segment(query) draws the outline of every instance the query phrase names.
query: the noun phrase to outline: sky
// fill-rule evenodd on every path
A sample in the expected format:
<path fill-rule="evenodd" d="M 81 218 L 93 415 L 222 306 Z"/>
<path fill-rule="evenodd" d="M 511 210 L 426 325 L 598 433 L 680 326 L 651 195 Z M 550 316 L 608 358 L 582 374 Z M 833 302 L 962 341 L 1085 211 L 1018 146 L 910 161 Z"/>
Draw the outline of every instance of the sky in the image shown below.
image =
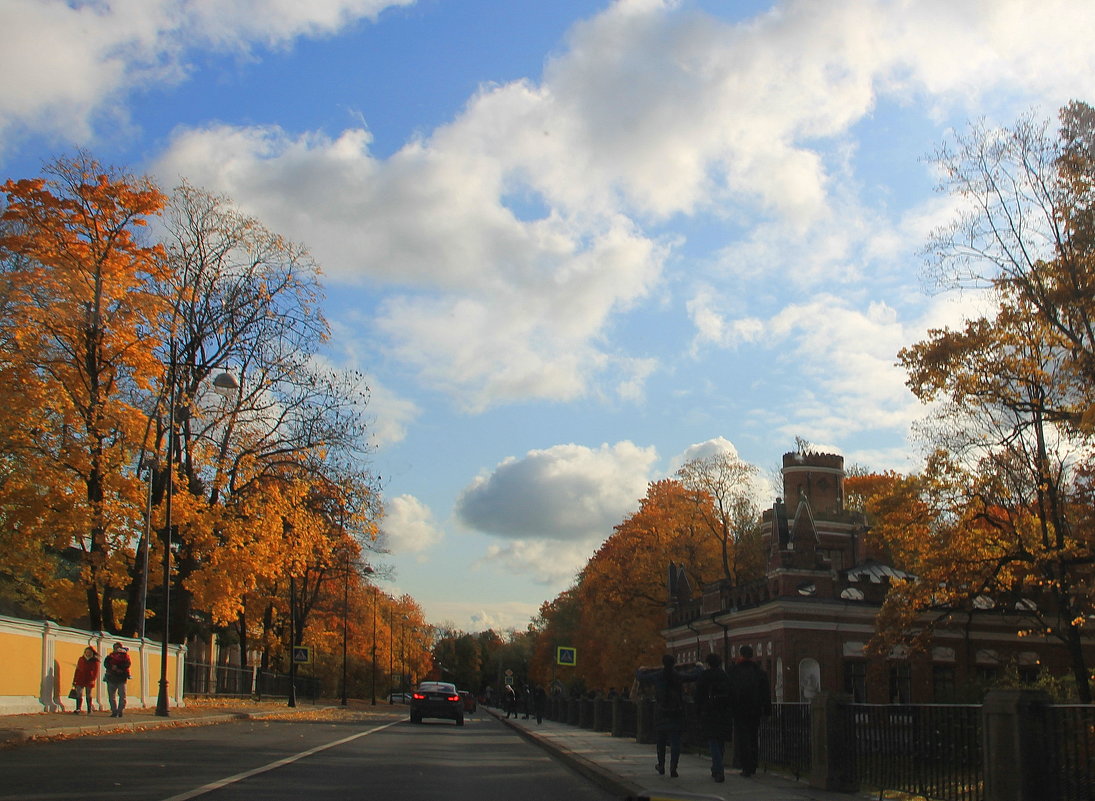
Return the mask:
<path fill-rule="evenodd" d="M 412 594 L 431 622 L 470 631 L 525 627 L 543 602 L 556 597 L 655 481 L 695 456 L 730 450 L 770 477 L 799 437 L 867 469 L 916 470 L 922 457 L 914 426 L 926 412 L 906 388 L 896 354 L 934 328 L 960 322 L 964 299 L 938 291 L 926 278 L 923 249 L 932 230 L 953 218 L 955 200 L 939 193 L 931 154 L 973 121 L 1007 126 L 1029 111 L 1049 120 L 1072 98 L 1095 103 L 1095 4 L 1085 0 L 839 0 L 788 2 L 693 0 L 0 0 L 0 178 L 36 177 L 45 162 L 84 147 L 102 162 L 152 176 L 167 189 L 185 180 L 229 197 L 268 227 L 308 247 L 323 269 L 331 343 L 323 358 L 369 377 L 374 470 L 384 489 L 387 592 Z"/>

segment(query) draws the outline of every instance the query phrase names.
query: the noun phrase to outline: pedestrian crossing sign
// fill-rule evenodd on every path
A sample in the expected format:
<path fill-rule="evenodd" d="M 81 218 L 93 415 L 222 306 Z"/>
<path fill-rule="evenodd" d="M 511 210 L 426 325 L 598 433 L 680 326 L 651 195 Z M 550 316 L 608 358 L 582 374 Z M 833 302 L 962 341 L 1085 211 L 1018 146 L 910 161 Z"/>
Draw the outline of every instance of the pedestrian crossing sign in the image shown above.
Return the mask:
<path fill-rule="evenodd" d="M 311 663 L 311 651 L 310 646 L 294 646 L 292 650 L 292 659 L 294 663 Z"/>
<path fill-rule="evenodd" d="M 558 665 L 572 666 L 576 666 L 576 648 L 560 646 L 557 649 L 556 660 Z"/>

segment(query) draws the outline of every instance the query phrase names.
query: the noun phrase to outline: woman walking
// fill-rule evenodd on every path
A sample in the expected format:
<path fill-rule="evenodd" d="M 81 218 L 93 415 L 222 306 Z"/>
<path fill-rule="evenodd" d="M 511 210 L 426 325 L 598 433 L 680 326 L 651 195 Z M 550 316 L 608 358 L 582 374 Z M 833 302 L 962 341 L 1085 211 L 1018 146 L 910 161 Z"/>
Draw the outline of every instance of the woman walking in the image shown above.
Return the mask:
<path fill-rule="evenodd" d="M 73 714 L 80 714 L 82 700 L 86 700 L 86 709 L 89 716 L 92 712 L 92 693 L 99 670 L 99 662 L 98 655 L 94 648 L 88 646 L 78 660 L 72 680 L 76 707 Z"/>

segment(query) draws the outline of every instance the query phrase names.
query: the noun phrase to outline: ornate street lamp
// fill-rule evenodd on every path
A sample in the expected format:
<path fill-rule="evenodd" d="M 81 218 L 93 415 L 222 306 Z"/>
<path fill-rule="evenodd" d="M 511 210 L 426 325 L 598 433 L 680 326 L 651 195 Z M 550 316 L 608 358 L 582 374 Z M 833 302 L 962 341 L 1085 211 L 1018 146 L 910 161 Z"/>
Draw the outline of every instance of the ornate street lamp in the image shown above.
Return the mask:
<path fill-rule="evenodd" d="M 155 715 L 163 717 L 169 716 L 167 667 L 169 643 L 171 555 L 172 529 L 172 513 L 176 440 L 175 434 L 176 416 L 176 382 L 174 352 L 172 347 L 172 357 L 169 367 L 169 391 L 167 449 L 167 468 L 165 498 L 165 522 L 163 568 L 163 618 L 159 688 Z M 239 390 L 239 383 L 231 374 L 221 373 L 213 379 L 214 390 L 224 395 Z"/>

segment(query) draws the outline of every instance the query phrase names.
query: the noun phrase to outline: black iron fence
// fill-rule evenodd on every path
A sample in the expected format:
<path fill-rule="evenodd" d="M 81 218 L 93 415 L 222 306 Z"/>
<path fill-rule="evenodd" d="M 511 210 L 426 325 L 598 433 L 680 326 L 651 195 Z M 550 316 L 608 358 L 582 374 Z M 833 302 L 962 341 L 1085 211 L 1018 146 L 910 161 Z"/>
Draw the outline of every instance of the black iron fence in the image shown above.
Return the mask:
<path fill-rule="evenodd" d="M 229 665 L 212 665 L 187 661 L 184 665 L 184 694 L 237 697 L 259 697 L 276 698 L 289 696 L 290 680 L 289 675 L 252 667 L 245 668 Z M 298 675 L 295 682 L 296 696 L 314 702 L 322 696 L 322 684 L 318 678 Z"/>
<path fill-rule="evenodd" d="M 981 706 L 949 705 L 877 705 L 853 704 L 844 707 L 851 741 L 854 745 L 854 775 L 859 785 L 877 790 L 893 790 L 945 801 L 978 801 L 984 797 Z"/>
<path fill-rule="evenodd" d="M 1040 735 L 1044 738 L 1047 769 L 1046 783 L 1055 798 L 1065 801 L 1095 801 L 1095 785 L 1092 780 L 1095 775 L 1095 706 L 1056 705 L 1046 707 L 1041 719 Z"/>
<path fill-rule="evenodd" d="M 772 715 L 762 720 L 759 735 L 760 759 L 766 767 L 777 766 L 791 773 L 797 779 L 809 773 L 811 762 L 811 722 L 810 707 L 808 703 L 779 703 L 773 705 Z"/>
<path fill-rule="evenodd" d="M 765 770 L 776 769 L 817 782 L 822 774 L 840 776 L 843 786 L 829 789 L 857 789 L 877 793 L 892 791 L 935 801 L 984 801 L 988 796 L 986 771 L 992 768 L 998 786 L 1013 789 L 1017 782 L 1036 788 L 1034 797 L 1048 801 L 1095 801 L 1095 706 L 1036 704 L 1014 706 L 1017 712 L 995 736 L 1010 728 L 1020 734 L 1019 741 L 1029 744 L 1025 751 L 992 753 L 993 746 L 986 746 L 986 708 L 978 705 L 877 705 L 837 702 L 831 708 L 832 719 L 817 731 L 813 708 L 807 703 L 774 703 L 772 715 L 763 720 L 760 732 L 760 757 Z M 546 719 L 608 731 L 614 736 L 632 738 L 644 743 L 653 742 L 653 700 L 552 698 L 548 699 Z M 694 710 L 688 712 L 684 741 L 700 752 L 706 751 Z M 814 754 L 825 753 L 830 765 L 813 765 Z M 836 738 L 840 742 L 814 743 L 814 737 Z"/>

